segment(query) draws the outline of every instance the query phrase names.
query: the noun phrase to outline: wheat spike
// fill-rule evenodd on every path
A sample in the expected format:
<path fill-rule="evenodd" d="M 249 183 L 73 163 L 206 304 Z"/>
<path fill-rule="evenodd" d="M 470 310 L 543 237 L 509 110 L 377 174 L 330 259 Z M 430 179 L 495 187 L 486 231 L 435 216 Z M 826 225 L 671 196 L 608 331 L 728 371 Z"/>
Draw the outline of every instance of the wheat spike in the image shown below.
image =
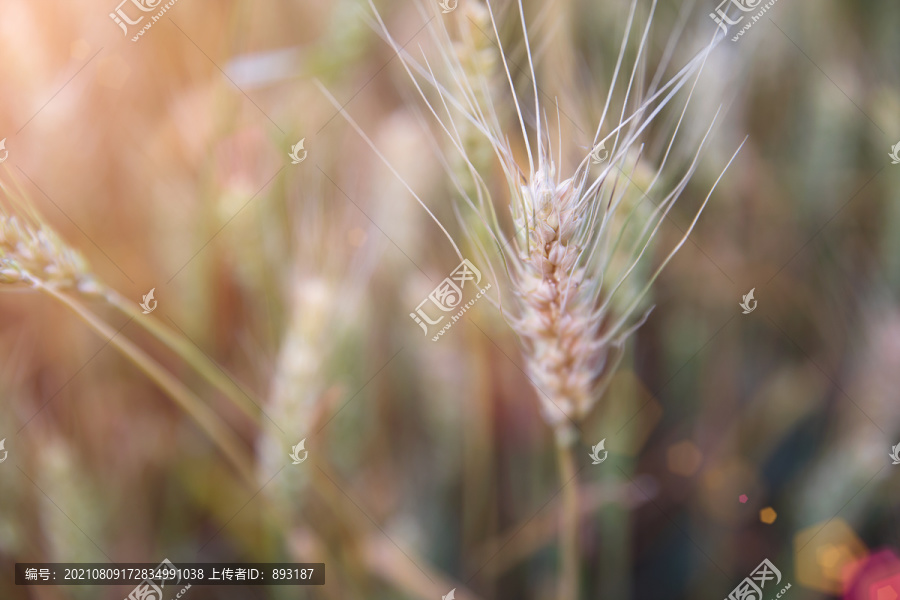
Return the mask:
<path fill-rule="evenodd" d="M 214 411 L 181 382 L 144 351 L 87 308 L 81 301 L 87 298 L 98 298 L 134 317 L 135 309 L 125 305 L 118 293 L 98 280 L 91 272 L 86 261 L 80 253 L 65 242 L 39 215 L 20 188 L 0 182 L 4 196 L 0 201 L 0 286 L 25 286 L 47 295 L 68 308 L 146 374 L 204 430 L 234 465 L 246 484 L 253 485 L 253 470 L 242 442 Z M 189 363 L 194 355 L 185 351 L 167 335 L 160 338 Z M 202 374 L 210 372 L 206 365 L 200 365 L 198 371 Z M 211 383 L 217 384 L 218 380 L 212 378 Z M 195 359 L 191 364 L 198 367 Z M 158 331 L 148 328 L 151 333 Z"/>
<path fill-rule="evenodd" d="M 61 289 L 75 288 L 84 293 L 99 293 L 100 289 L 81 254 L 67 245 L 54 231 L 37 217 L 27 212 L 14 213 L 12 207 L 0 201 L 0 284 L 24 284 L 34 287 L 39 284 L 50 285 Z"/>
<path fill-rule="evenodd" d="M 645 49 L 657 1 L 652 0 L 621 102 L 618 121 L 601 140 L 629 44 L 638 2 L 633 0 L 612 79 L 590 152 L 580 154 L 575 166 L 564 175 L 562 128 L 557 104 L 558 156 L 554 161 L 549 122 L 543 112 L 522 0 L 517 5 L 533 99 L 532 127 L 526 125 L 527 104 L 520 101 L 491 1 L 486 6 L 515 114 L 527 164 L 519 159 L 501 123 L 490 83 L 493 73 L 473 73 L 469 64 L 454 53 L 452 39 L 441 17 L 428 22 L 436 40 L 445 81 L 440 79 L 424 52 L 421 64 L 394 41 L 370 0 L 383 35 L 391 44 L 423 100 L 459 156 L 476 187 L 474 199 L 458 172 L 450 176 L 460 196 L 484 227 L 480 232 L 461 219 L 480 255 L 489 265 L 499 255 L 514 300 L 506 310 L 499 297 L 496 302 L 522 343 L 528 373 L 540 399 L 543 416 L 556 434 L 562 497 L 558 599 L 573 600 L 579 598 L 578 503 L 577 470 L 572 448 L 578 423 L 594 408 L 622 357 L 625 340 L 647 318 L 641 307 L 655 278 L 687 240 L 713 190 L 707 196 L 685 234 L 653 273 L 645 276 L 640 263 L 664 220 L 695 170 L 700 153 L 718 116 L 718 111 L 683 176 L 651 210 L 643 201 L 659 181 L 707 56 L 721 37 L 717 31 L 708 47 L 660 86 L 670 56 L 671 43 L 646 90 L 640 89 L 646 67 Z M 668 146 L 645 190 L 640 190 L 632 178 L 644 171 L 642 133 L 693 77 L 694 81 Z M 487 180 L 489 175 L 468 157 L 466 133 L 474 126 L 493 150 L 506 181 L 512 232 L 497 219 Z M 607 143 L 612 146 L 599 174 L 591 176 L 592 151 Z M 419 80 L 438 96 L 430 99 Z"/>
<path fill-rule="evenodd" d="M 497 15 L 490 1 L 482 6 L 500 58 L 494 63 L 485 59 L 482 47 L 474 57 L 454 52 L 460 48 L 474 50 L 467 27 L 462 26 L 463 42 L 455 42 L 443 18 L 429 21 L 440 60 L 417 59 L 394 41 L 376 8 L 372 5 L 382 36 L 392 45 L 421 97 L 465 165 L 451 174 L 458 193 L 483 226 L 481 231 L 466 227 L 484 263 L 499 255 L 514 302 L 496 301 L 522 343 L 529 374 L 541 400 L 542 413 L 561 439 L 572 441 L 575 424 L 590 412 L 622 357 L 626 339 L 646 319 L 645 298 L 654 279 L 690 235 L 697 218 L 655 272 L 647 273 L 643 260 L 661 224 L 688 183 L 719 113 L 714 117 L 688 168 L 653 208 L 646 200 L 659 182 L 706 58 L 722 36 L 713 37 L 709 45 L 666 81 L 662 77 L 672 53 L 670 44 L 647 89 L 639 89 L 647 63 L 644 53 L 657 2 L 651 1 L 645 25 L 631 44 L 638 2 L 633 0 L 605 105 L 590 150 L 575 154 L 579 157 L 566 176 L 562 174 L 564 141 L 560 139 L 555 157 L 549 123 L 541 100 L 522 1 L 514 2 L 523 39 L 531 100 L 523 103 L 516 89 L 510 58 L 501 40 Z M 646 163 L 642 133 L 693 79 L 680 117 L 654 175 Z M 484 167 L 470 160 L 471 130 L 476 129 L 496 157 L 508 187 L 511 234 L 495 213 Z M 505 77 L 527 164 L 523 164 L 504 128 L 497 107 L 503 105 L 492 82 Z M 599 169 L 592 166 L 590 151 L 602 144 L 610 145 L 609 158 Z M 612 101 L 625 71 L 628 78 L 618 107 Z M 630 45 L 636 45 L 634 62 L 628 69 L 623 62 Z M 501 73 L 475 69 L 472 65 L 498 65 Z M 607 127 L 608 116 L 618 111 L 618 121 Z M 467 174 L 476 185 L 472 187 L 460 182 Z M 643 192 L 635 183 L 635 178 L 643 183 Z M 478 19 L 466 19 L 477 27 Z"/>

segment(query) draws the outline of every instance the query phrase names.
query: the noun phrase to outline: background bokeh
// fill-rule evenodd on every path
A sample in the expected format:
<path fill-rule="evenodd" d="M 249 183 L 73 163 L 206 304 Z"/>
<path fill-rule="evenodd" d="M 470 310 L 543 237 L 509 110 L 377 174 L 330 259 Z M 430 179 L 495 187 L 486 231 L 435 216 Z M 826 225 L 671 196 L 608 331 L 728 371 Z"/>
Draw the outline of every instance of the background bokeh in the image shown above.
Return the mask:
<path fill-rule="evenodd" d="M 16 587 L 14 562 L 300 561 L 326 563 L 325 587 L 191 588 L 186 599 L 437 598 L 455 587 L 457 599 L 540 599 L 554 597 L 559 488 L 551 432 L 542 421 L 516 339 L 494 306 L 482 301 L 437 344 L 424 337 L 408 314 L 459 261 L 437 227 L 322 92 L 326 88 L 465 247 L 453 209 L 455 193 L 436 151 L 442 142 L 393 52 L 372 27 L 372 10 L 359 0 L 273 2 L 180 0 L 134 44 L 109 18 L 114 1 L 4 0 L 0 24 L 0 135 L 9 153 L 0 179 L 21 184 L 30 202 L 106 283 L 136 303 L 153 287 L 159 306 L 151 316 L 223 369 L 258 411 L 252 419 L 134 321 L 94 300 L 86 304 L 199 395 L 237 435 L 256 473 L 246 483 L 196 423 L 107 341 L 49 296 L 15 288 L 0 293 L 0 433 L 10 457 L 0 465 L 0 598 L 113 600 L 130 589 L 103 587 Z M 736 43 L 727 39 L 711 53 L 687 116 L 677 160 L 687 161 L 717 108 L 723 109 L 697 173 L 659 235 L 652 264 L 676 243 L 736 147 L 749 136 L 686 244 L 653 287 L 654 312 L 629 344 L 629 354 L 593 416 L 580 426 L 581 551 L 584 598 L 721 599 L 767 557 L 791 584 L 788 599 L 873 598 L 861 578 L 885 579 L 900 572 L 893 554 L 900 545 L 900 470 L 887 455 L 900 440 L 900 206 L 896 192 L 900 171 L 887 154 L 900 139 L 900 5 L 884 0 L 809 3 L 781 0 Z M 629 3 L 553 0 L 525 3 L 541 88 L 566 116 L 568 160 L 587 152 L 620 44 Z M 681 65 L 713 35 L 712 3 L 660 1 L 647 50 L 651 68 L 683 18 L 673 66 Z M 430 4 L 376 1 L 394 37 L 414 55 L 429 42 L 428 18 L 465 20 L 476 0 L 459 0 L 459 9 L 443 16 Z M 513 61 L 523 59 L 514 6 L 497 5 Z M 590 465 L 589 448 L 604 438 L 610 455 L 603 465 Z M 310 459 L 294 466 L 287 454 L 303 438 Z M 759 308 L 744 316 L 737 303 L 753 287 Z M 658 148 L 678 108 L 648 136 Z M 308 156 L 295 166 L 287 153 L 301 138 Z"/>

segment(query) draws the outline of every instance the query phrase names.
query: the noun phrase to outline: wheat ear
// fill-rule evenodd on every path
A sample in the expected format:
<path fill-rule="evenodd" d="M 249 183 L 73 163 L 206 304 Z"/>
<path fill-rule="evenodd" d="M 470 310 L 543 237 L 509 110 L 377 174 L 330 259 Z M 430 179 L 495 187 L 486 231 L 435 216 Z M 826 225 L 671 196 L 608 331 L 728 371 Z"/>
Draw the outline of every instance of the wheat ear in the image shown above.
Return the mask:
<path fill-rule="evenodd" d="M 533 143 L 502 42 L 497 47 L 529 164 L 521 165 L 502 127 L 486 74 L 479 77 L 453 50 L 454 44 L 441 18 L 430 22 L 449 83 L 440 81 L 427 57 L 420 63 L 394 41 L 377 11 L 372 7 L 384 38 L 392 45 L 422 98 L 475 179 L 477 194 L 473 199 L 462 185 L 457 187 L 464 204 L 477 213 L 507 272 L 515 303 L 503 313 L 521 339 L 532 380 L 541 397 L 544 417 L 562 438 L 572 441 L 573 425 L 584 418 L 595 405 L 621 357 L 624 343 L 648 315 L 641 306 L 654 280 L 688 238 L 713 190 L 713 186 L 681 240 L 651 275 L 643 276 L 639 268 L 659 228 L 690 180 L 718 116 L 718 110 L 684 173 L 651 211 L 645 202 L 658 183 L 708 55 L 720 38 L 716 39 L 663 84 L 661 64 L 648 90 L 636 93 L 636 75 L 641 69 L 656 2 L 652 3 L 625 89 L 618 122 L 601 138 L 633 28 L 637 1 L 632 2 L 620 53 L 593 145 L 612 143 L 609 161 L 592 177 L 590 153 L 582 153 L 568 176 L 562 175 L 562 148 L 556 162 L 541 105 L 522 2 L 517 2 L 534 99 L 534 138 Z M 498 222 L 483 175 L 467 157 L 465 140 L 460 133 L 476 128 L 493 150 L 508 184 L 512 235 Z M 654 176 L 645 178 L 642 134 L 659 113 L 693 80 L 680 116 Z M 496 16 L 490 2 L 485 5 L 495 37 L 500 38 Z M 420 84 L 422 79 L 438 94 L 433 101 Z M 650 179 L 645 191 L 638 188 L 634 179 Z M 472 230 L 472 238 L 478 245 L 483 236 Z M 492 262 L 486 251 L 484 261 Z"/>
<path fill-rule="evenodd" d="M 87 263 L 79 252 L 68 245 L 40 216 L 28 202 L 20 188 L 14 189 L 0 181 L 0 188 L 5 194 L 6 202 L 0 201 L 0 284 L 8 289 L 27 288 L 46 294 L 72 311 L 154 381 L 165 393 L 187 412 L 210 437 L 235 467 L 245 483 L 251 486 L 255 483 L 253 469 L 240 440 L 216 414 L 182 383 L 136 345 L 122 336 L 86 307 L 78 298 L 107 298 L 112 292 L 90 272 Z"/>
<path fill-rule="evenodd" d="M 423 100 L 476 182 L 476 197 L 472 198 L 466 186 L 456 185 L 464 205 L 478 213 L 487 231 L 469 231 L 480 249 L 492 244 L 506 271 L 514 302 L 503 314 L 522 342 L 527 371 L 541 401 L 542 414 L 556 433 L 565 506 L 561 534 L 562 568 L 559 597 L 565 600 L 578 597 L 577 540 L 577 482 L 571 448 L 579 421 L 586 417 L 598 401 L 622 357 L 626 340 L 646 319 L 645 298 L 655 278 L 686 241 L 712 193 L 712 189 L 685 234 L 656 270 L 647 277 L 640 266 L 662 223 L 694 173 L 701 153 L 718 116 L 714 117 L 688 168 L 651 211 L 643 202 L 657 185 L 708 54 L 722 38 L 714 34 L 709 45 L 667 80 L 662 77 L 672 53 L 670 44 L 647 90 L 640 87 L 646 65 L 646 47 L 657 1 L 652 0 L 646 22 L 635 43 L 631 41 L 638 1 L 632 2 L 607 98 L 591 145 L 611 144 L 607 161 L 591 176 L 591 152 L 581 152 L 574 168 L 563 174 L 563 142 L 560 138 L 559 158 L 553 156 L 549 123 L 542 107 L 522 0 L 514 2 L 523 39 L 533 103 L 520 101 L 491 1 L 485 4 L 496 43 L 527 165 L 520 162 L 496 109 L 503 104 L 491 97 L 490 73 L 475 73 L 457 54 L 445 20 L 438 16 L 427 24 L 437 42 L 442 80 L 423 51 L 421 62 L 395 42 L 371 1 L 383 37 L 391 44 Z M 644 180 L 643 131 L 693 79 L 682 112 L 657 171 L 639 195 L 634 179 Z M 509 189 L 510 226 L 498 224 L 484 176 L 467 156 L 468 141 L 459 133 L 475 127 L 494 152 Z M 636 46 L 630 70 L 623 65 L 630 46 Z M 618 121 L 608 126 L 608 116 L 618 112 Z M 482 251 L 482 260 L 491 261 L 491 253 Z M 623 91 L 619 82 L 623 72 L 627 72 Z M 620 106 L 613 106 L 613 97 L 621 97 Z"/>

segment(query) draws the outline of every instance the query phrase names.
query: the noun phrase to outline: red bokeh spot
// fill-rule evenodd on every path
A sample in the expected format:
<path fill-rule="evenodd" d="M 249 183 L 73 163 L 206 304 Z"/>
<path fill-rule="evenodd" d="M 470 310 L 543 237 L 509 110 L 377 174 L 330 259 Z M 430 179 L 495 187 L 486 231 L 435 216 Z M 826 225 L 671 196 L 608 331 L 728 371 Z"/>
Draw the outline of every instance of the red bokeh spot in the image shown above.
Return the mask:
<path fill-rule="evenodd" d="M 890 549 L 884 549 L 870 555 L 866 558 L 847 566 L 845 572 L 849 584 L 843 600 L 900 600 L 900 558 Z"/>

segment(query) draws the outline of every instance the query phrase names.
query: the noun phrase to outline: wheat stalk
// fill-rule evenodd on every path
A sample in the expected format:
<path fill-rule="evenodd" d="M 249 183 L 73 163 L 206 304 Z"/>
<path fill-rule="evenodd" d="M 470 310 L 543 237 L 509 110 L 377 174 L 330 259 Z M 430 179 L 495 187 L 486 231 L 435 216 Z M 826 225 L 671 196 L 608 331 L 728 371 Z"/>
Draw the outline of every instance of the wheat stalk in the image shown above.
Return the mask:
<path fill-rule="evenodd" d="M 20 284 L 37 288 L 39 283 L 63 291 L 74 292 L 83 297 L 101 299 L 132 319 L 178 355 L 257 423 L 260 419 L 258 402 L 246 394 L 222 368 L 214 363 L 193 344 L 153 319 L 144 318 L 137 304 L 127 299 L 93 275 L 82 255 L 71 247 L 47 224 L 28 201 L 26 195 L 16 181 L 14 189 L 4 182 L 0 182 L 0 189 L 4 192 L 8 205 L 0 204 L 0 284 Z"/>
<path fill-rule="evenodd" d="M 79 299 L 103 299 L 127 313 L 132 311 L 116 292 L 101 282 L 91 272 L 86 261 L 80 253 L 65 242 L 41 217 L 28 201 L 27 197 L 17 184 L 15 190 L 4 182 L 0 182 L 6 201 L 0 200 L 0 285 L 10 289 L 20 288 L 31 289 L 45 294 L 67 307 L 147 375 L 171 398 L 188 413 L 219 447 L 236 468 L 243 479 L 251 487 L 255 481 L 252 466 L 241 441 L 209 406 L 204 403 L 188 388 L 139 347 L 121 335 L 85 306 Z M 178 353 L 188 361 L 195 357 L 189 353 Z"/>
<path fill-rule="evenodd" d="M 523 164 L 503 128 L 491 82 L 496 73 L 477 71 L 471 64 L 484 65 L 484 58 L 461 56 L 442 16 L 429 20 L 444 80 L 423 51 L 420 63 L 391 37 L 387 27 L 370 0 L 382 36 L 395 50 L 425 104 L 465 164 L 463 173 L 450 173 L 458 194 L 484 227 L 481 232 L 466 227 L 483 260 L 491 264 L 492 255 L 500 257 L 513 297 L 512 307 L 505 307 L 500 296 L 496 302 L 521 341 L 528 372 L 541 402 L 543 416 L 556 433 L 564 491 L 564 521 L 561 528 L 562 564 L 560 599 L 577 598 L 577 489 L 572 449 L 577 425 L 596 405 L 623 355 L 625 342 L 648 316 L 642 305 L 653 281 L 687 240 L 719 180 L 712 187 L 683 237 L 649 276 L 643 276 L 640 265 L 662 223 L 691 178 L 718 115 L 713 118 L 688 168 L 651 211 L 642 202 L 659 182 L 707 57 L 722 36 L 714 33 L 709 45 L 664 83 L 664 75 L 680 30 L 676 29 L 648 87 L 641 90 L 647 62 L 645 50 L 657 3 L 652 0 L 643 30 L 638 34 L 633 62 L 623 91 L 618 88 L 635 21 L 638 0 L 632 2 L 608 94 L 589 152 L 579 152 L 573 166 L 564 174 L 562 128 L 557 105 L 558 157 L 553 154 L 549 123 L 542 105 L 522 0 L 516 2 L 533 98 L 533 114 L 526 118 L 526 104 L 520 101 L 492 4 L 484 4 L 495 40 L 528 164 Z M 646 189 L 637 194 L 632 187 L 634 174 L 644 172 L 642 133 L 693 78 L 693 82 L 667 147 Z M 477 129 L 496 157 L 508 187 L 512 234 L 499 222 L 487 183 L 488 173 L 469 158 L 471 128 Z M 591 175 L 591 151 L 610 143 L 609 159 L 598 174 Z M 457 18 L 464 42 L 469 23 L 478 26 L 477 14 Z M 460 181 L 467 173 L 475 185 L 475 193 Z M 600 134 L 616 111 L 618 115 L 605 137 Z M 619 90 L 620 110 L 613 106 L 614 90 Z M 420 81 L 437 96 L 427 94 Z"/>

